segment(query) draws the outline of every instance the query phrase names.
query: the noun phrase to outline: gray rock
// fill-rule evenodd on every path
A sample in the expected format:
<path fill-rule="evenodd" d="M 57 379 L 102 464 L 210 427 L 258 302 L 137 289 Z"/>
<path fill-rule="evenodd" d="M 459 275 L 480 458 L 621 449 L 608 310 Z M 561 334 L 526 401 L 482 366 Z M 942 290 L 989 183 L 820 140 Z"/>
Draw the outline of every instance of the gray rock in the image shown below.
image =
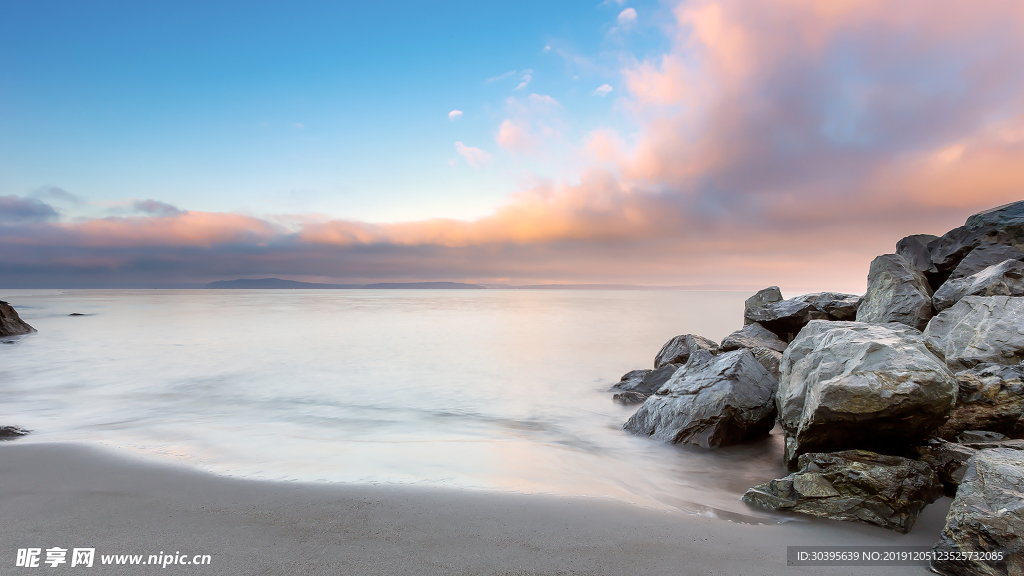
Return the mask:
<path fill-rule="evenodd" d="M 797 297 L 792 300 L 809 303 L 816 309 L 827 314 L 829 320 L 854 321 L 861 301 L 861 296 L 851 294 L 828 292 L 820 292 Z"/>
<path fill-rule="evenodd" d="M 938 437 L 951 440 L 970 430 L 985 430 L 1007 435 L 1024 435 L 1024 365 L 1008 366 L 983 362 L 968 370 L 957 372 L 958 396 L 957 403 L 946 422 L 935 432 Z"/>
<path fill-rule="evenodd" d="M 948 576 L 975 575 L 1013 575 L 1024 574 L 1024 465 L 1019 451 L 1006 448 L 996 448 L 981 451 L 969 459 L 968 467 L 951 506 L 940 538 L 933 548 L 936 558 L 930 564 L 931 571 Z M 1003 560 L 994 562 L 972 554 L 1003 552 Z"/>
<path fill-rule="evenodd" d="M 954 496 L 967 471 L 969 459 L 983 449 L 1000 448 L 1006 448 L 1024 451 L 1024 440 L 1003 440 L 991 442 L 956 443 L 937 438 L 928 439 L 926 444 L 917 448 L 919 459 L 932 467 L 945 487 L 947 495 Z"/>
<path fill-rule="evenodd" d="M 861 450 L 850 450 L 841 452 L 803 454 L 799 459 L 799 470 L 788 476 L 749 489 L 742 498 L 745 503 L 774 510 L 784 510 L 839 520 L 864 522 L 877 525 L 902 533 L 909 532 L 922 509 L 942 496 L 944 489 L 932 469 L 923 462 L 896 456 L 887 456 Z"/>
<path fill-rule="evenodd" d="M 1024 297 L 994 296 L 966 296 L 954 305 L 935 316 L 929 323 L 924 333 L 930 348 L 944 356 L 947 365 L 955 371 L 962 371 L 984 362 L 1010 365 L 1020 363 L 1024 357 Z"/>
<path fill-rule="evenodd" d="M 1012 246 L 995 244 L 983 244 L 970 252 L 955 268 L 947 281 L 965 277 L 973 275 L 993 265 L 1009 260 L 1024 260 L 1024 252 Z"/>
<path fill-rule="evenodd" d="M 785 460 L 791 466 L 800 454 L 854 448 L 870 448 L 885 452 L 897 451 L 919 443 L 945 420 L 956 399 L 957 381 L 953 373 L 927 348 L 921 332 L 899 323 L 877 324 L 842 322 L 811 321 L 783 353 L 780 383 L 776 398 L 781 424 L 786 435 Z"/>
<path fill-rule="evenodd" d="M 950 231 L 928 246 L 932 256 L 932 262 L 940 275 L 951 273 L 971 251 L 980 246 L 987 244 L 1009 244 L 1007 237 L 996 228 L 991 226 L 963 226 Z"/>
<path fill-rule="evenodd" d="M 721 342 L 721 351 L 730 351 L 745 348 L 755 349 L 760 348 L 775 350 L 781 353 L 785 351 L 787 344 L 774 333 L 757 323 L 746 324 L 741 330 L 734 331 Z"/>
<path fill-rule="evenodd" d="M 773 349 L 765 348 L 750 348 L 751 351 L 758 362 L 777 380 L 779 380 L 781 363 L 783 354 Z"/>
<path fill-rule="evenodd" d="M 696 350 L 706 350 L 714 352 L 718 352 L 718 343 L 701 336 L 690 334 L 683 334 L 675 337 L 666 342 L 656 356 L 654 363 L 655 370 L 669 364 L 685 364 L 688 360 L 691 353 Z"/>
<path fill-rule="evenodd" d="M 636 392 L 644 395 L 648 395 L 652 394 L 664 385 L 681 365 L 679 364 L 667 364 L 655 370 L 635 370 L 630 372 L 623 376 L 621 381 L 612 387 L 614 389 L 625 391 Z"/>
<path fill-rule="evenodd" d="M 989 226 L 1002 227 L 1019 224 L 1024 224 L 1024 201 L 1018 201 L 980 212 L 969 217 L 965 223 L 969 226 Z"/>
<path fill-rule="evenodd" d="M 4 301 L 0 301 L 0 337 L 22 335 L 37 331 L 21 319 L 15 309 L 8 303 Z"/>
<path fill-rule="evenodd" d="M 856 321 L 878 323 L 899 322 L 918 329 L 923 329 L 932 316 L 931 287 L 923 273 L 912 268 L 906 259 L 896 254 L 877 256 L 871 263 L 868 278 L 868 290 L 860 304 L 856 316 Z"/>
<path fill-rule="evenodd" d="M 807 302 L 791 299 L 768 304 L 759 308 L 748 309 L 745 313 L 745 324 L 758 323 L 775 334 L 781 339 L 788 342 L 811 320 L 820 319 L 828 319 L 828 315 Z"/>
<path fill-rule="evenodd" d="M 998 442 L 1006 439 L 1006 436 L 1000 433 L 983 430 L 968 430 L 963 432 L 958 436 L 957 441 L 961 443 Z"/>
<path fill-rule="evenodd" d="M 910 262 L 912 268 L 926 274 L 936 273 L 937 270 L 931 260 L 931 254 L 928 248 L 929 244 L 938 241 L 939 237 L 928 234 L 920 234 L 905 237 L 896 243 L 896 254 L 900 255 Z"/>
<path fill-rule="evenodd" d="M 0 426 L 0 440 L 12 440 L 29 434 L 31 431 L 19 426 L 8 426 Z"/>
<path fill-rule="evenodd" d="M 634 391 L 624 391 L 619 393 L 614 394 L 612 398 L 614 402 L 624 405 L 634 405 L 643 403 L 649 396 L 649 394 L 642 393 Z"/>
<path fill-rule="evenodd" d="M 1024 296 L 1024 263 L 1014 259 L 1009 259 L 988 267 L 970 276 L 947 280 L 933 295 L 932 301 L 936 311 L 940 312 L 954 305 L 965 296 L 994 296 L 998 295 L 1015 296 Z"/>
<path fill-rule="evenodd" d="M 782 301 L 783 299 L 781 292 L 778 286 L 772 286 L 761 290 L 746 300 L 744 304 L 744 323 L 749 325 L 752 321 L 747 321 L 747 313 L 752 310 L 760 308 L 772 303 Z"/>
<path fill-rule="evenodd" d="M 709 447 L 730 445 L 767 435 L 775 423 L 775 407 L 772 401 L 778 383 L 756 360 L 749 350 L 741 349 L 714 356 L 706 351 L 695 352 L 688 363 L 682 368 L 625 423 L 624 429 L 638 435 L 646 435 L 663 442 L 680 443 Z"/>

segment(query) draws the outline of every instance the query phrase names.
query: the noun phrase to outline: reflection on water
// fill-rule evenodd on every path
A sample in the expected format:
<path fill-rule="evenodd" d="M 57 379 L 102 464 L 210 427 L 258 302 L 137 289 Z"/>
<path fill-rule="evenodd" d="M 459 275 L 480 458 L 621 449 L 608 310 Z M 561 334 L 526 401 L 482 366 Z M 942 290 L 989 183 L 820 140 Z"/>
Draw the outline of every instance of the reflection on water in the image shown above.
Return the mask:
<path fill-rule="evenodd" d="M 319 481 L 420 483 L 571 495 L 608 496 L 648 506 L 677 508 L 696 513 L 765 517 L 737 500 L 746 488 L 782 474 L 779 435 L 756 443 L 716 450 L 669 446 L 627 436 L 620 427 L 634 409 L 612 404 L 607 388 L 628 370 L 650 366 L 662 342 L 677 334 L 692 331 L 718 340 L 741 325 L 743 294 L 722 292 L 574 291 L 196 291 L 4 291 L 0 297 L 10 301 L 39 332 L 0 347 L 0 424 L 18 424 L 37 431 L 24 441 L 90 441 L 175 459 L 214 472 L 256 478 Z"/>

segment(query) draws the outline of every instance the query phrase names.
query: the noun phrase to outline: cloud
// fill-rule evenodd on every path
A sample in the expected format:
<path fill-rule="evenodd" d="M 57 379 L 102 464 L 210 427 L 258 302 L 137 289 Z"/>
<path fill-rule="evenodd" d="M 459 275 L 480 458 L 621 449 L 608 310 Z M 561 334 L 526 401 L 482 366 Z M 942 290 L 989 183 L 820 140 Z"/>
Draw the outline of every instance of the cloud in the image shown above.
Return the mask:
<path fill-rule="evenodd" d="M 484 83 L 490 83 L 500 81 L 515 75 L 518 72 L 515 70 L 511 70 L 496 76 L 486 79 Z"/>
<path fill-rule="evenodd" d="M 543 95 L 535 93 L 529 94 L 528 100 L 533 106 L 543 108 L 561 107 L 561 104 L 556 99 L 549 95 Z"/>
<path fill-rule="evenodd" d="M 160 217 L 176 216 L 184 212 L 173 205 L 151 199 L 141 201 L 134 201 L 132 205 L 132 211 Z"/>
<path fill-rule="evenodd" d="M 78 205 L 84 202 L 82 198 L 71 193 L 61 188 L 54 186 L 46 186 L 35 189 L 31 195 L 36 198 L 46 198 L 55 201 Z"/>
<path fill-rule="evenodd" d="M 0 196 L 0 224 L 14 224 L 38 222 L 43 222 L 57 219 L 59 215 L 53 207 L 35 198 L 23 198 L 12 195 L 7 196 Z"/>
<path fill-rule="evenodd" d="M 478 167 L 490 163 L 493 155 L 481 149 L 464 145 L 461 141 L 457 141 L 455 145 L 457 152 L 464 157 L 467 163 L 472 167 Z"/>
<path fill-rule="evenodd" d="M 622 10 L 617 17 L 617 21 L 618 25 L 623 27 L 627 27 L 631 25 L 636 22 L 637 16 L 637 11 L 633 8 L 627 8 Z"/>
<path fill-rule="evenodd" d="M 448 118 L 453 121 L 459 118 L 463 115 L 463 112 L 459 110 L 453 110 L 448 113 Z"/>
<path fill-rule="evenodd" d="M 515 90 L 521 90 L 526 88 L 533 79 L 533 70 L 525 70 L 523 75 L 522 75 L 520 83 L 516 86 Z"/>
<path fill-rule="evenodd" d="M 533 147 L 534 141 L 533 137 L 529 134 L 528 129 L 522 124 L 506 119 L 501 124 L 495 139 L 499 146 L 513 152 L 529 152 Z"/>
<path fill-rule="evenodd" d="M 613 87 L 608 84 L 603 84 L 594 90 L 593 94 L 603 97 L 612 91 L 613 91 Z"/>
<path fill-rule="evenodd" d="M 296 129 L 303 129 L 307 126 L 301 123 L 290 123 L 289 126 Z"/>

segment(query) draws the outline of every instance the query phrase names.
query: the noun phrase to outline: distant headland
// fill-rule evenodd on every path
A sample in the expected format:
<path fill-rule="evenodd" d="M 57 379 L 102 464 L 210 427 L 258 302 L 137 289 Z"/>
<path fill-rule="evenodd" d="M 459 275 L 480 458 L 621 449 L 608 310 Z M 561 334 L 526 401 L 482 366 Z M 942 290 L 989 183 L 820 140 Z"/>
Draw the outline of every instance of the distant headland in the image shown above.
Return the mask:
<path fill-rule="evenodd" d="M 215 289 L 487 289 L 483 286 L 474 284 L 454 282 L 419 282 L 397 283 L 351 284 L 333 284 L 304 282 L 272 278 L 265 278 L 261 279 L 244 279 L 217 281 L 207 284 L 204 288 Z"/>

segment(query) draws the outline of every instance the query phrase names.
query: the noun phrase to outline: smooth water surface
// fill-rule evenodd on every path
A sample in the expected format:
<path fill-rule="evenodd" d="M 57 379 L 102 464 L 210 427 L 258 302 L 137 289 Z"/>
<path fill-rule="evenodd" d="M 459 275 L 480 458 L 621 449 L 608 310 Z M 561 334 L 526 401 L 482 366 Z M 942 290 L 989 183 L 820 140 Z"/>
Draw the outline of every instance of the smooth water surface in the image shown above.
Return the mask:
<path fill-rule="evenodd" d="M 661 345 L 674 335 L 691 332 L 719 340 L 742 325 L 743 293 L 729 292 L 506 290 L 223 290 L 16 291 L 0 291 L 39 332 L 0 343 L 0 424 L 18 424 L 35 432 L 19 442 L 85 441 L 177 460 L 209 471 L 245 477 L 280 480 L 417 483 L 568 495 L 607 496 L 648 506 L 677 508 L 696 513 L 759 515 L 738 501 L 745 488 L 782 474 L 778 436 L 750 445 L 714 450 L 663 445 L 626 434 L 620 428 L 635 408 L 615 405 L 607 388 L 629 369 L 650 368 Z"/>

